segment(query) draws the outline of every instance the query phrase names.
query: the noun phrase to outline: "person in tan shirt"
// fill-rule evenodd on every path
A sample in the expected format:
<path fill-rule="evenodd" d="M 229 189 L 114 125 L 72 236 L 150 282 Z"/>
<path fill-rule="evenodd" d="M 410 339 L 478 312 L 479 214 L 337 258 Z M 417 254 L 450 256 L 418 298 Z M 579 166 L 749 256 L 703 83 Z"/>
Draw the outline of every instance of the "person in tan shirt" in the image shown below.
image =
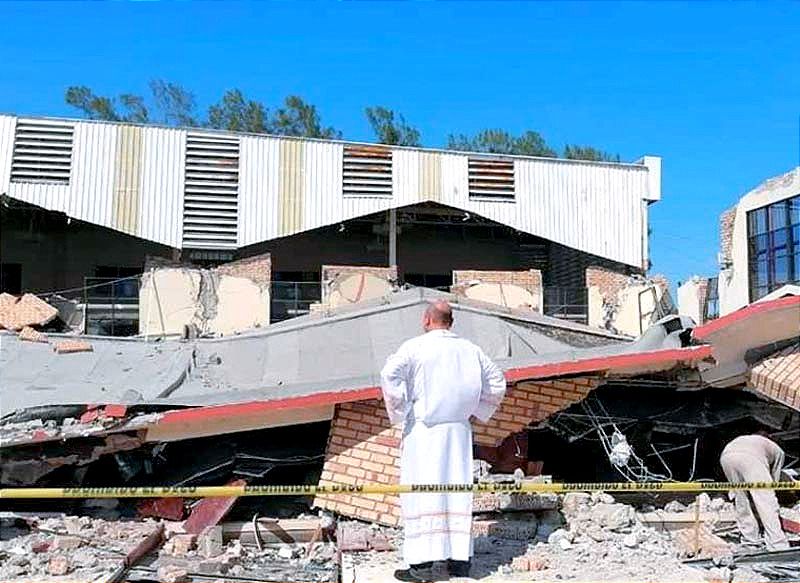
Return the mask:
<path fill-rule="evenodd" d="M 729 442 L 722 451 L 720 462 L 728 482 L 768 482 L 779 481 L 784 461 L 784 452 L 777 444 L 763 435 L 755 434 L 740 436 Z M 773 490 L 739 490 L 734 492 L 734 499 L 737 524 L 742 536 L 742 543 L 747 546 L 758 546 L 760 542 L 760 531 L 756 512 L 764 531 L 764 541 L 769 551 L 788 549 L 789 544 L 781 525 L 777 498 Z"/>

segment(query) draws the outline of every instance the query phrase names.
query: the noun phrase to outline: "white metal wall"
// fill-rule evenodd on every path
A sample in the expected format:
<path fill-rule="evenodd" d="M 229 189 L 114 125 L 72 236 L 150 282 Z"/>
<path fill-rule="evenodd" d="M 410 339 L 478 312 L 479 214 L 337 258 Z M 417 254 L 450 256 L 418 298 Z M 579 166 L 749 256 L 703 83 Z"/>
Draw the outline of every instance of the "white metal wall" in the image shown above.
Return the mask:
<path fill-rule="evenodd" d="M 641 268 L 647 257 L 647 214 L 641 202 L 652 198 L 654 186 L 649 165 L 592 163 L 558 160 L 515 158 L 516 200 L 473 200 L 468 195 L 468 154 L 400 148 L 393 149 L 393 196 L 344 196 L 342 192 L 343 143 L 245 135 L 240 137 L 240 154 L 237 245 L 244 246 L 340 222 L 355 217 L 430 200 L 480 215 L 514 228 L 592 254 Z M 114 229 L 112 212 L 115 146 L 120 124 L 76 122 L 71 181 L 69 186 L 37 183 L 8 183 L 14 136 L 14 117 L 4 116 L 0 118 L 0 186 L 12 197 Z M 145 126 L 142 153 L 137 236 L 180 248 L 186 131 Z"/>
<path fill-rule="evenodd" d="M 182 130 L 159 128 L 147 129 L 144 134 L 141 170 L 142 174 L 139 202 L 138 236 L 176 248 L 180 248 L 182 237 L 182 220 L 184 189 L 186 132 Z"/>
<path fill-rule="evenodd" d="M 16 118 L 5 115 L 0 115 L 0 193 L 7 193 L 10 179 L 10 174 L 13 151 L 13 145 L 16 122 Z"/>

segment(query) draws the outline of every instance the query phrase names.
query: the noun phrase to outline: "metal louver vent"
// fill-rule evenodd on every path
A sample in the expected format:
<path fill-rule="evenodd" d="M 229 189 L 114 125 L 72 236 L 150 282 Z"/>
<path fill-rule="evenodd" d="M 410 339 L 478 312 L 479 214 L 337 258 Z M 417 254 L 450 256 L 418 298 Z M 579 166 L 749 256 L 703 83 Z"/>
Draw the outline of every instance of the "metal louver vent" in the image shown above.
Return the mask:
<path fill-rule="evenodd" d="M 343 159 L 343 194 L 347 196 L 371 196 L 392 197 L 392 151 L 389 147 L 377 146 L 367 146 L 345 145 Z"/>
<path fill-rule="evenodd" d="M 73 143 L 73 124 L 64 122 L 49 120 L 17 119 L 11 173 L 11 182 L 43 182 L 61 184 L 69 184 Z"/>
<path fill-rule="evenodd" d="M 209 134 L 188 133 L 186 147 L 185 186 L 183 217 L 183 247 L 197 249 L 230 249 L 237 247 L 238 191 L 239 169 L 239 139 Z"/>
<path fill-rule="evenodd" d="M 487 198 L 510 200 L 515 199 L 515 183 L 514 162 L 510 160 L 503 160 L 478 157 L 470 157 L 468 161 L 468 170 L 469 192 L 470 197 Z"/>

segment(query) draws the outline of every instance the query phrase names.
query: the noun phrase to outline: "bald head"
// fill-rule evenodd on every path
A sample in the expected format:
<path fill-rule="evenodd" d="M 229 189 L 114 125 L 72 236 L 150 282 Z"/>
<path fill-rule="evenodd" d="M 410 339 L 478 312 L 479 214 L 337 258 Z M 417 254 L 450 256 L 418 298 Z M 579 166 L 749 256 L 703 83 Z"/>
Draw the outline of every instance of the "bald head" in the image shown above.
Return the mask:
<path fill-rule="evenodd" d="M 448 302 L 442 300 L 438 300 L 429 304 L 425 311 L 423 319 L 423 326 L 426 332 L 435 329 L 448 329 L 452 326 L 453 318 L 452 309 Z"/>

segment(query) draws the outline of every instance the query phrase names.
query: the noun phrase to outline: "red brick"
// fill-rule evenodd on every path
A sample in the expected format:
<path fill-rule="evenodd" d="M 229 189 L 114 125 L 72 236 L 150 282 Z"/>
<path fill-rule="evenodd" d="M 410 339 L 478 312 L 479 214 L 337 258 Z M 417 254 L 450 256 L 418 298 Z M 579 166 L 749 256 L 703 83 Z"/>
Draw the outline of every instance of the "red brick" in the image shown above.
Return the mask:
<path fill-rule="evenodd" d="M 361 467 L 367 470 L 378 472 L 382 472 L 384 469 L 383 465 L 368 461 L 364 461 L 361 463 Z"/>
<path fill-rule="evenodd" d="M 371 459 L 373 461 L 382 464 L 386 465 L 390 465 L 394 463 L 395 459 L 389 456 L 381 454 L 373 453 Z"/>
<path fill-rule="evenodd" d="M 400 439 L 390 436 L 380 435 L 375 438 L 374 442 L 392 448 L 398 448 L 400 445 Z"/>
<path fill-rule="evenodd" d="M 385 455 L 389 454 L 390 450 L 388 447 L 374 443 L 369 443 L 366 445 L 366 449 L 371 452 Z"/>

